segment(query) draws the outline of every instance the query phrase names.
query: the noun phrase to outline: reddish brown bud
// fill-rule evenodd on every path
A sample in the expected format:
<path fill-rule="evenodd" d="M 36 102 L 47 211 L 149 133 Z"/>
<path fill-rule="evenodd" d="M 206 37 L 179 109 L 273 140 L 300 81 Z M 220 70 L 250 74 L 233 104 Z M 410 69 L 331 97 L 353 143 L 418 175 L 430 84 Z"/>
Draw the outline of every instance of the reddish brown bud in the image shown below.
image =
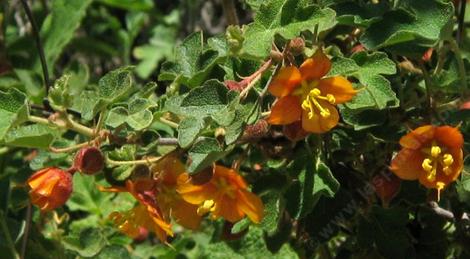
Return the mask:
<path fill-rule="evenodd" d="M 243 139 L 255 139 L 265 137 L 268 132 L 269 126 L 266 120 L 262 119 L 255 123 L 256 124 L 246 126 L 245 129 L 243 136 Z"/>
<path fill-rule="evenodd" d="M 104 168 L 104 158 L 102 152 L 98 148 L 94 147 L 86 147 L 79 150 L 76 155 L 74 161 L 74 168 L 79 171 L 86 174 L 94 174 L 100 171 Z"/>
<path fill-rule="evenodd" d="M 140 243 L 144 241 L 148 238 L 149 232 L 146 228 L 142 227 L 139 227 L 139 231 L 138 235 L 133 238 L 133 239 L 136 243 Z"/>
<path fill-rule="evenodd" d="M 354 46 L 351 50 L 352 53 L 356 53 L 358 52 L 365 51 L 365 47 L 361 44 L 358 44 Z"/>
<path fill-rule="evenodd" d="M 244 88 L 246 88 L 248 84 L 244 81 L 239 82 L 232 80 L 227 80 L 225 81 L 224 82 L 225 86 L 230 90 L 241 92 Z"/>
<path fill-rule="evenodd" d="M 301 55 L 304 51 L 305 47 L 305 42 L 301 37 L 297 37 L 297 38 L 292 39 L 289 44 L 290 50 L 291 53 L 295 56 Z"/>
<path fill-rule="evenodd" d="M 36 172 L 27 180 L 27 184 L 31 189 L 29 193 L 32 204 L 36 205 L 43 211 L 49 211 L 57 208 L 65 204 L 65 203 L 69 198 L 73 190 L 72 175 L 68 172 L 58 168 L 50 167 L 51 168 L 46 168 Z"/>
<path fill-rule="evenodd" d="M 470 101 L 468 101 L 464 102 L 462 105 L 461 103 L 460 110 L 470 110 Z"/>
<path fill-rule="evenodd" d="M 399 178 L 392 174 L 386 175 L 381 174 L 377 175 L 373 178 L 372 183 L 374 185 L 377 196 L 381 199 L 382 203 L 385 207 L 388 206 L 389 202 L 395 197 L 398 192 L 400 187 L 401 181 Z"/>
<path fill-rule="evenodd" d="M 286 137 L 290 140 L 295 142 L 303 139 L 310 134 L 302 128 L 302 123 L 299 121 L 291 124 L 285 125 L 283 128 L 283 132 Z"/>
<path fill-rule="evenodd" d="M 422 57 L 422 61 L 427 62 L 429 62 L 431 60 L 433 52 L 433 48 L 429 48 L 423 55 Z"/>

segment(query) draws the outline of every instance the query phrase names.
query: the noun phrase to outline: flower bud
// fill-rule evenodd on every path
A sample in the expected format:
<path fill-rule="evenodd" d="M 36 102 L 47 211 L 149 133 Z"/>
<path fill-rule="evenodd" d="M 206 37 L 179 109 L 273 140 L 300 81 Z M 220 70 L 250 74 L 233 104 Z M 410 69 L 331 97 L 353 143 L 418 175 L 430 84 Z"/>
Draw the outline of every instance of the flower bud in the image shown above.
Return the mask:
<path fill-rule="evenodd" d="M 27 180 L 27 184 L 31 189 L 29 193 L 30 197 L 32 203 L 37 206 L 43 211 L 49 211 L 57 208 L 65 204 L 65 203 L 69 198 L 73 189 L 72 174 L 59 168 L 49 167 L 36 172 Z"/>
<path fill-rule="evenodd" d="M 385 207 L 387 207 L 390 201 L 395 197 L 399 190 L 401 181 L 399 178 L 392 174 L 387 175 L 379 174 L 373 178 L 372 183 L 374 185 L 377 196 L 381 199 L 382 203 Z"/>
<path fill-rule="evenodd" d="M 104 168 L 104 158 L 102 152 L 98 148 L 94 147 L 86 147 L 79 150 L 76 155 L 74 161 L 74 168 L 79 171 L 86 174 L 94 174 L 100 171 Z"/>
<path fill-rule="evenodd" d="M 258 139 L 266 136 L 269 130 L 269 126 L 266 120 L 262 119 L 252 125 L 247 125 L 245 128 L 242 139 L 246 139 L 249 140 Z"/>
<path fill-rule="evenodd" d="M 301 55 L 303 52 L 305 48 L 305 41 L 300 37 L 298 37 L 291 40 L 289 45 L 290 47 L 291 53 L 295 56 Z"/>

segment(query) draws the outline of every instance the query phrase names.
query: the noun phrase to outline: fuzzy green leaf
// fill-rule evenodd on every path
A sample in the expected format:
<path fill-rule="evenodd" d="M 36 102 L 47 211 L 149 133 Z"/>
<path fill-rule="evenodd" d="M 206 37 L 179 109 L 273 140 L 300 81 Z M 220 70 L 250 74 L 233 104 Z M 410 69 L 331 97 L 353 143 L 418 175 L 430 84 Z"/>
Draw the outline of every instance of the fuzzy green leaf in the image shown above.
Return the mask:
<path fill-rule="evenodd" d="M 0 141 L 4 138 L 9 129 L 16 125 L 23 122 L 27 120 L 29 113 L 26 96 L 21 92 L 13 88 L 11 88 L 5 92 L 1 91 L 0 92 Z"/>

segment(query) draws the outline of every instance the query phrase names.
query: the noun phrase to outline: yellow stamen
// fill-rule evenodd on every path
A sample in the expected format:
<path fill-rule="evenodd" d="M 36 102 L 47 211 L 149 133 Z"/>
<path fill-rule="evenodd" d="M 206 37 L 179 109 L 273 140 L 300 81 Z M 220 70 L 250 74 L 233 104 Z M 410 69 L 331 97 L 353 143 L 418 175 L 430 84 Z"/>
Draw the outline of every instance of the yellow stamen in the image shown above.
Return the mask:
<path fill-rule="evenodd" d="M 432 160 L 428 158 L 427 158 L 423 160 L 422 164 L 422 168 L 427 172 L 431 172 L 433 168 L 432 165 Z"/>
<path fill-rule="evenodd" d="M 431 148 L 431 155 L 433 158 L 437 158 L 440 154 L 441 152 L 441 148 L 438 146 L 433 145 Z"/>
<path fill-rule="evenodd" d="M 447 167 L 453 164 L 454 160 L 452 155 L 450 154 L 444 154 L 443 157 L 442 161 L 445 166 Z"/>
<path fill-rule="evenodd" d="M 437 201 L 441 200 L 440 199 L 440 194 L 441 190 L 443 190 L 445 186 L 445 183 L 443 182 L 438 182 L 436 183 L 437 189 Z"/>
<path fill-rule="evenodd" d="M 212 200 L 205 200 L 202 205 L 198 207 L 197 212 L 198 215 L 201 216 L 202 216 L 209 212 L 214 210 L 214 206 L 215 202 Z"/>

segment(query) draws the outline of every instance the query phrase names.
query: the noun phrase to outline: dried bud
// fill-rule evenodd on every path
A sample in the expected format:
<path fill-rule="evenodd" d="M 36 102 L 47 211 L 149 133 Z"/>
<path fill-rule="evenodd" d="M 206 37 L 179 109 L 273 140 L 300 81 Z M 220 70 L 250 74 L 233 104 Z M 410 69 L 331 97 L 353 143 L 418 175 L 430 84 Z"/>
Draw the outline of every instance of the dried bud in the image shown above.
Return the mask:
<path fill-rule="evenodd" d="M 57 208 L 65 204 L 65 203 L 69 198 L 73 190 L 72 175 L 68 172 L 58 168 L 50 167 L 51 168 L 46 168 L 36 172 L 28 179 L 27 184 L 31 189 L 29 193 L 30 197 L 32 203 L 37 206 L 43 211 L 49 211 Z"/>
<path fill-rule="evenodd" d="M 74 161 L 74 168 L 79 171 L 86 174 L 94 174 L 100 171 L 104 168 L 104 158 L 102 153 L 99 148 L 93 147 L 86 147 L 79 150 L 76 155 Z"/>
<path fill-rule="evenodd" d="M 246 126 L 243 135 L 242 139 L 248 139 L 248 140 L 261 138 L 265 136 L 268 132 L 269 126 L 266 120 L 262 119 L 255 123 L 256 124 Z"/>
<path fill-rule="evenodd" d="M 190 176 L 191 182 L 192 184 L 197 185 L 203 185 L 209 182 L 212 178 L 214 171 L 214 167 L 210 166 L 212 167 L 208 167 L 194 175 L 192 175 Z"/>
<path fill-rule="evenodd" d="M 283 132 L 286 137 L 290 140 L 294 142 L 296 142 L 303 139 L 310 134 L 302 128 L 302 123 L 299 121 L 291 124 L 285 125 L 283 128 Z"/>
<path fill-rule="evenodd" d="M 244 81 L 239 82 L 232 80 L 228 80 L 224 81 L 225 86 L 230 90 L 240 92 L 247 87 L 248 84 Z"/>
<path fill-rule="evenodd" d="M 379 174 L 374 177 L 372 181 L 373 186 L 375 187 L 375 191 L 377 195 L 381 200 L 383 205 L 387 207 L 389 203 L 396 195 L 398 193 L 401 181 L 399 178 L 392 174 L 387 175 Z"/>
<path fill-rule="evenodd" d="M 305 42 L 301 37 L 297 37 L 297 38 L 292 39 L 289 44 L 290 50 L 291 53 L 295 56 L 301 55 L 304 51 L 305 47 Z"/>

